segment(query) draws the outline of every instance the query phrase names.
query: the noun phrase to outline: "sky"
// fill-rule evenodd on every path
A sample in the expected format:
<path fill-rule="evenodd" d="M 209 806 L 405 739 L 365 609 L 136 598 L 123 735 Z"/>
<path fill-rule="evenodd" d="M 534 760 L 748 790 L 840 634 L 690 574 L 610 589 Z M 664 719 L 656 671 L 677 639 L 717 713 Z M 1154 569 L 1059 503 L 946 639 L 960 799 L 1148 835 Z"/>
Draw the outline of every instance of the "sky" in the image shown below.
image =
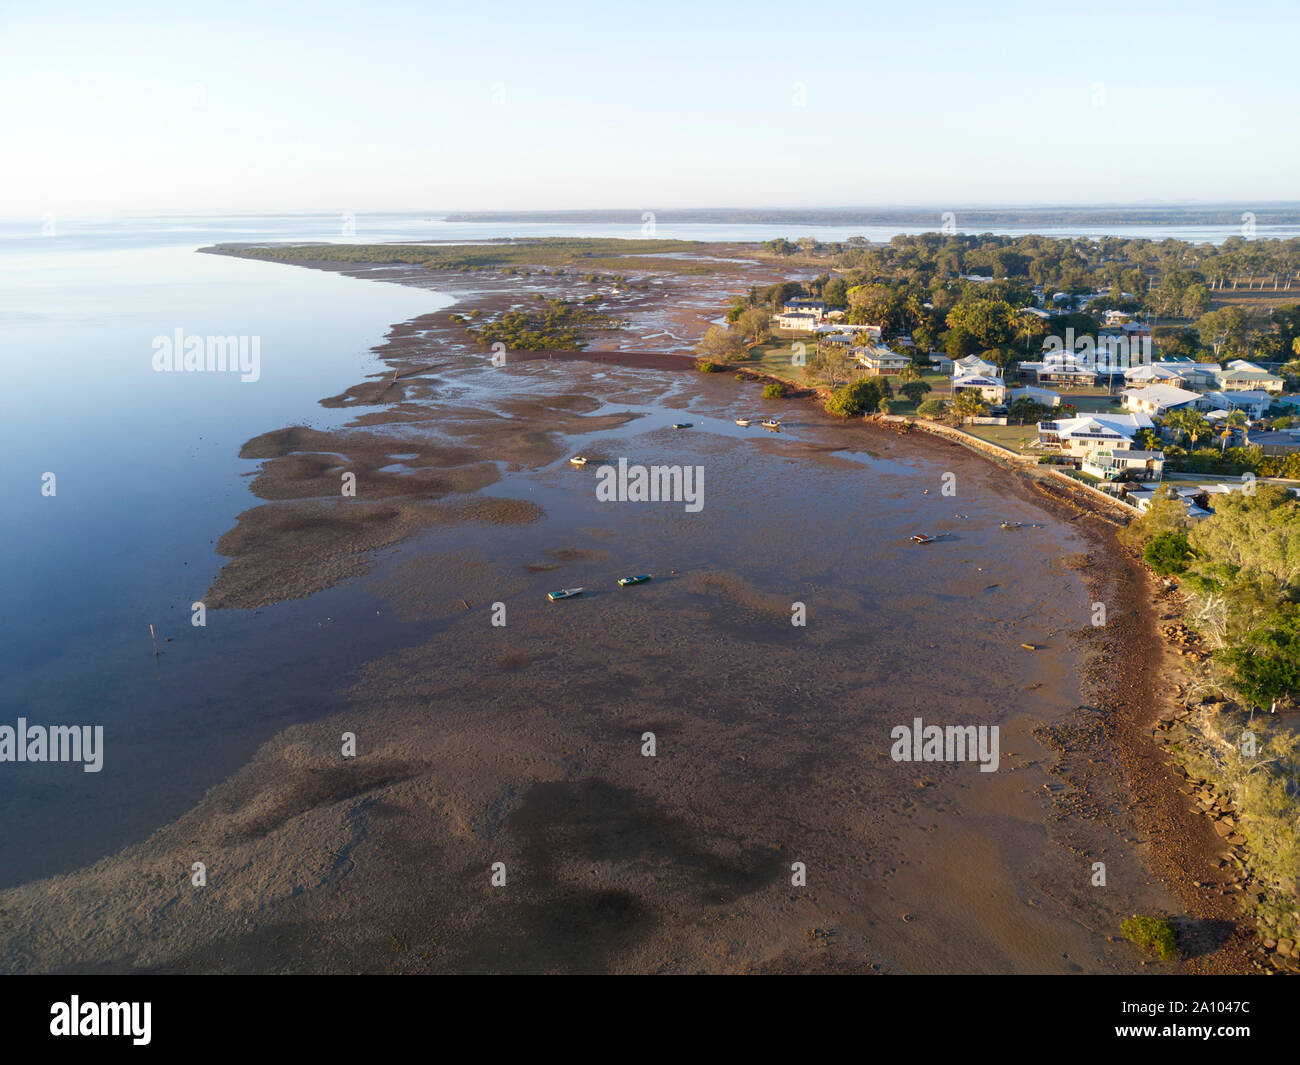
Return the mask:
<path fill-rule="evenodd" d="M 1300 198 L 1300 84 L 1293 59 L 1300 26 L 1298 0 L 1056 4 L 1048 2 L 801 2 L 517 3 L 511 0 L 281 4 L 225 0 L 195 14 L 174 3 L 0 0 L 0 216 L 175 210 L 431 211 L 623 208 L 1138 203 L 1223 202 L 1242 205 Z"/>

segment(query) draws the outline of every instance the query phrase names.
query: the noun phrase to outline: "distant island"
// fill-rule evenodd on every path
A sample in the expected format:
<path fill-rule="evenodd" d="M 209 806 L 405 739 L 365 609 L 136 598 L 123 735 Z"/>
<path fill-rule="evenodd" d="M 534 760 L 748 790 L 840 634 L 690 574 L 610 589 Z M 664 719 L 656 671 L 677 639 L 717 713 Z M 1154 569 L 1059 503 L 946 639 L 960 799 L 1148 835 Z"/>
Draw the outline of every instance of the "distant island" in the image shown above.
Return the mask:
<path fill-rule="evenodd" d="M 652 209 L 658 224 L 890 225 L 932 225 L 946 212 L 954 213 L 963 229 L 982 226 L 1060 227 L 1090 225 L 1241 225 L 1243 212 L 1249 211 L 1258 225 L 1300 224 L 1300 200 L 1269 203 L 1188 205 L 1002 206 L 925 205 L 893 207 L 761 208 L 726 208 Z M 447 222 L 498 223 L 603 223 L 642 224 L 644 209 L 456 212 L 446 215 Z"/>

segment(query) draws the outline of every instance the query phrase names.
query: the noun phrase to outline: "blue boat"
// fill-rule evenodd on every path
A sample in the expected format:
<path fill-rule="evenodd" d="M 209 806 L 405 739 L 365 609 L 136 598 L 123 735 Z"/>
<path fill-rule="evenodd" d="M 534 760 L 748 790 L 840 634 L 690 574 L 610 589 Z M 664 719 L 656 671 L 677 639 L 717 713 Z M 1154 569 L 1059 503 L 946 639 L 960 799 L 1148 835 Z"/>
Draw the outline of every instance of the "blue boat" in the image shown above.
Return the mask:
<path fill-rule="evenodd" d="M 639 575 L 624 577 L 618 579 L 618 584 L 625 587 L 645 583 L 651 580 L 653 576 L 648 575 Z"/>

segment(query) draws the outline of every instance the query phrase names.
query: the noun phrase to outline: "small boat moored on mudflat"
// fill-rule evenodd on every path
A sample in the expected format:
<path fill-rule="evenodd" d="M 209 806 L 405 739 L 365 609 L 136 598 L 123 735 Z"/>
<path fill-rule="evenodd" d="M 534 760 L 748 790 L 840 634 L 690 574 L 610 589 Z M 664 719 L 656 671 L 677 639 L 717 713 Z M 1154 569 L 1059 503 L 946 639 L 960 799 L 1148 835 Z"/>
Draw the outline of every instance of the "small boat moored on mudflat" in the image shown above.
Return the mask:
<path fill-rule="evenodd" d="M 579 467 L 585 466 L 589 460 L 584 456 L 576 456 L 569 459 L 570 464 Z"/>
<path fill-rule="evenodd" d="M 735 418 L 735 425 L 743 427 L 747 427 L 751 424 L 751 420 L 748 418 Z"/>
<path fill-rule="evenodd" d="M 763 420 L 760 424 L 763 428 L 767 429 L 778 430 L 781 426 L 780 420 L 772 418 Z"/>
<path fill-rule="evenodd" d="M 548 599 L 555 601 L 580 596 L 583 594 L 584 588 L 573 588 L 569 589 L 563 589 L 548 593 Z"/>
<path fill-rule="evenodd" d="M 622 577 L 618 579 L 618 585 L 626 587 L 646 583 L 652 579 L 652 575 L 645 574 L 641 575 Z"/>

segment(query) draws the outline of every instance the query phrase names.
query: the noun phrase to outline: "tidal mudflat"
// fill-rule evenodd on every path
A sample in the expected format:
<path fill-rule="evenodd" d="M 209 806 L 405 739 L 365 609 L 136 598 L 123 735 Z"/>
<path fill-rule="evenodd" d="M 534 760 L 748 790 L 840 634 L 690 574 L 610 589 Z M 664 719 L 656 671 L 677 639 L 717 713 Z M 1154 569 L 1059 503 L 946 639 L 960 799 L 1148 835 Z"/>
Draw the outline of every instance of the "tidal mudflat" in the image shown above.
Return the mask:
<path fill-rule="evenodd" d="M 711 309 L 707 292 L 683 313 L 668 282 L 664 299 L 636 293 L 620 308 L 633 327 L 596 345 L 611 356 L 487 360 L 439 313 L 393 327 L 375 377 L 324 403 L 356 412 L 339 430 L 272 427 L 246 444 L 257 502 L 218 543 L 230 560 L 205 597 L 215 609 L 275 611 L 327 588 L 347 588 L 329 623 L 362 634 L 378 612 L 397 615 L 416 635 L 338 681 L 344 708 L 323 719 L 286 728 L 184 817 L 94 868 L 4 892 L 4 966 L 12 970 L 317 971 L 614 971 L 1111 972 L 1141 965 L 1117 927 L 1129 913 L 1178 906 L 1153 873 L 1105 730 L 1093 728 L 1110 674 L 1090 625 L 1098 531 L 1003 471 L 946 443 L 832 420 L 811 405 L 763 399 L 758 385 L 696 374 L 670 362 Z M 915 723 L 999 727 L 999 768 L 894 759 L 892 730 Z M 597 499 L 598 467 L 619 461 L 703 470 L 703 506 Z M 463 300 L 510 305 L 516 278 L 443 279 Z M 781 434 L 734 426 L 735 417 L 781 413 Z M 653 366 L 615 353 L 645 349 L 673 324 Z M 549 603 L 546 591 L 580 585 L 582 598 Z M 649 584 L 620 589 L 617 577 L 653 573 Z M 434 285 L 411 270 L 376 278 Z M 923 547 L 908 540 L 918 530 L 948 535 Z M 343 474 L 356 474 L 355 497 L 339 493 Z M 1106 887 L 1095 886 L 1094 863 L 1106 863 Z"/>

